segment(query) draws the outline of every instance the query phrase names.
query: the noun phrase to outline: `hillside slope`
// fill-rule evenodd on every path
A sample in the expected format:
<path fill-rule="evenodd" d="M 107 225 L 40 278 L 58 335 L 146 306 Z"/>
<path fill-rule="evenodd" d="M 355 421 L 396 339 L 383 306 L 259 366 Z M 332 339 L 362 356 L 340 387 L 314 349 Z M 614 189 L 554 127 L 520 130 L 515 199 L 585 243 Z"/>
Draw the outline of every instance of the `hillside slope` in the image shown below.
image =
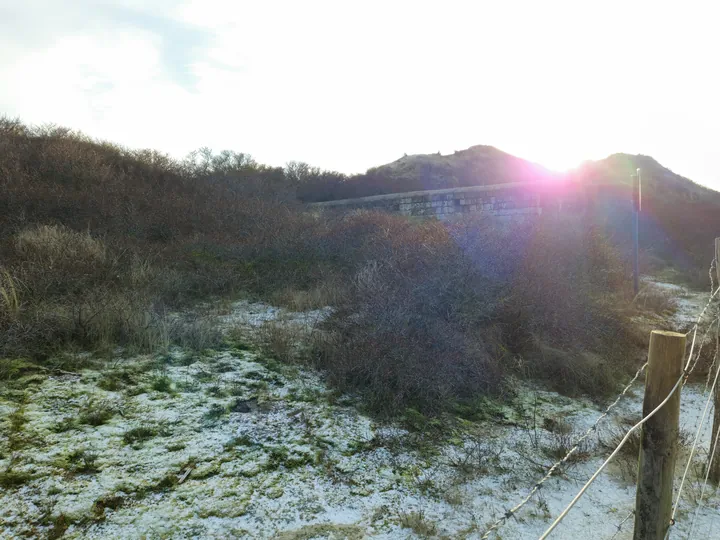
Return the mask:
<path fill-rule="evenodd" d="M 450 187 L 507 183 L 512 182 L 539 181 L 559 178 L 563 176 L 539 165 L 504 152 L 492 146 L 476 145 L 465 150 L 457 151 L 453 155 L 425 154 L 405 156 L 391 163 L 370 169 L 367 175 L 387 176 L 391 184 L 404 185 L 414 185 L 416 189 L 440 189 Z"/>
<path fill-rule="evenodd" d="M 602 160 L 585 163 L 569 174 L 580 183 L 600 185 L 594 195 L 594 219 L 615 239 L 616 243 L 628 249 L 631 244 L 631 175 L 640 167 L 642 180 L 642 208 L 640 216 L 640 244 L 644 253 L 645 271 L 652 271 L 667 263 L 684 272 L 692 272 L 694 280 L 704 282 L 707 278 L 707 267 L 713 257 L 713 242 L 720 232 L 720 193 L 696 183 L 668 169 L 650 157 L 642 155 L 614 154 Z"/>
<path fill-rule="evenodd" d="M 299 197 L 306 202 L 351 198 L 380 194 L 515 182 L 536 182 L 565 180 L 595 187 L 592 198 L 592 221 L 604 229 L 615 241 L 615 245 L 626 252 L 631 244 L 631 176 L 638 167 L 642 170 L 642 184 L 641 247 L 644 252 L 645 271 L 653 271 L 668 265 L 690 274 L 695 281 L 707 272 L 706 268 L 713 255 L 713 240 L 720 232 L 720 193 L 700 185 L 668 169 L 649 156 L 618 153 L 597 161 L 589 161 L 566 173 L 558 173 L 490 146 L 474 146 L 451 155 L 425 154 L 405 156 L 391 163 L 369 169 L 366 174 L 347 178 L 326 175 L 312 179 L 300 186 Z"/>
<path fill-rule="evenodd" d="M 364 174 L 347 177 L 337 174 L 317 174 L 302 183 L 297 193 L 303 202 L 316 202 L 383 194 L 514 182 L 558 179 L 564 177 L 539 165 L 509 154 L 491 146 L 477 145 L 450 155 L 432 154 L 406 155 L 394 162 L 371 168 Z"/>

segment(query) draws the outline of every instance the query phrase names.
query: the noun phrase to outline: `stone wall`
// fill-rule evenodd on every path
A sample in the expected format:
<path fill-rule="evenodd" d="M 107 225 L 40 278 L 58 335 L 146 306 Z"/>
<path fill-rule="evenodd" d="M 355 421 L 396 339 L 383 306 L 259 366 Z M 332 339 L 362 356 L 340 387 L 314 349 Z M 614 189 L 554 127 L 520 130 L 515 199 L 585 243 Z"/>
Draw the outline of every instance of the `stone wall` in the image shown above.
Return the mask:
<path fill-rule="evenodd" d="M 412 216 L 432 216 L 441 219 L 446 219 L 456 215 L 468 213 L 479 213 L 500 217 L 504 216 L 521 218 L 525 216 L 539 215 L 544 212 L 577 209 L 581 206 L 582 197 L 578 197 L 578 189 L 558 184 L 514 183 L 401 193 L 314 203 L 309 206 L 316 208 L 344 210 L 359 209 L 372 209 Z"/>

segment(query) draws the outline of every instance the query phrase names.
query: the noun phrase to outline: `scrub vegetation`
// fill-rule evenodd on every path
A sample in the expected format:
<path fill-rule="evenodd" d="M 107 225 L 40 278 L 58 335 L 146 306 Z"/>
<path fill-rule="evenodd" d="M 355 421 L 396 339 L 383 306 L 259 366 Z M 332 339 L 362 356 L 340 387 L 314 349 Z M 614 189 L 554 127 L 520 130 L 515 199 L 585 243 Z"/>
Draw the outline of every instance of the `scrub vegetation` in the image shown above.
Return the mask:
<path fill-rule="evenodd" d="M 362 392 L 370 410 L 383 414 L 409 406 L 432 415 L 465 400 L 506 391 L 504 383 L 509 375 L 545 378 L 561 392 L 601 395 L 614 390 L 617 378 L 634 368 L 637 341 L 617 309 L 628 303 L 627 268 L 599 230 L 572 216 L 542 219 L 509 228 L 475 217 L 450 224 L 365 212 L 342 216 L 309 214 L 298 201 L 298 194 L 316 172 L 294 163 L 284 169 L 259 165 L 245 154 L 199 152 L 180 162 L 152 151 L 131 151 L 56 127 L 33 128 L 7 118 L 0 123 L 0 207 L 0 292 L 0 357 L 27 358 L 47 366 L 64 350 L 87 350 L 111 356 L 117 345 L 130 352 L 154 352 L 174 343 L 200 351 L 223 344 L 219 331 L 200 317 L 168 316 L 212 298 L 247 296 L 308 308 L 331 305 L 335 310 L 300 350 L 287 329 L 266 330 L 265 342 L 283 363 L 296 358 L 323 368 L 337 389 Z M 107 422 L 112 412 L 103 410 L 86 414 L 81 421 L 93 424 Z M 173 391 L 160 376 L 151 385 L 159 392 Z"/>
<path fill-rule="evenodd" d="M 283 168 L 263 166 L 243 154 L 202 150 L 179 162 L 153 151 L 132 151 L 56 127 L 33 127 L 8 119 L 0 120 L 0 466 L 0 525 L 15 535 L 57 537 L 193 536 L 362 537 L 375 533 L 462 538 L 483 528 L 469 499 L 507 503 L 569 446 L 640 362 L 645 345 L 631 318 L 655 321 L 684 309 L 682 299 L 649 286 L 634 299 L 625 258 L 598 223 L 569 214 L 508 225 L 474 216 L 447 223 L 371 212 L 315 213 L 303 203 L 321 181 L 350 179 L 295 163 Z M 600 456 L 595 446 L 587 446 L 566 467 L 593 470 Z M 543 498 L 527 519 L 546 519 L 549 511 Z M 499 491 L 496 476 L 509 487 Z"/>

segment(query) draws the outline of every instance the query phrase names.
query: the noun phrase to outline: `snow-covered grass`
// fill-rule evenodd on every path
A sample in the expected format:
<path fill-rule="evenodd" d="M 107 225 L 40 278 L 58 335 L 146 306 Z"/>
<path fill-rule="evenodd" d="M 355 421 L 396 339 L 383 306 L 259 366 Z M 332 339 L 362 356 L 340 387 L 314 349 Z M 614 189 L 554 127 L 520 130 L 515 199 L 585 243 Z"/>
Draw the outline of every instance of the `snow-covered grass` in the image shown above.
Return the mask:
<path fill-rule="evenodd" d="M 657 281 L 650 278 L 647 278 L 642 281 L 649 286 L 665 293 L 671 297 L 675 308 L 668 322 L 673 325 L 677 331 L 688 331 L 695 323 L 699 315 L 707 303 L 710 297 L 710 292 L 701 292 L 693 291 L 688 288 L 681 285 L 674 284 Z"/>
<path fill-rule="evenodd" d="M 273 362 L 257 351 L 230 347 L 225 350 L 197 353 L 175 350 L 166 355 L 119 358 L 72 375 L 30 371 L 20 378 L 0 383 L 0 531 L 0 537 L 139 538 L 406 538 L 410 537 L 479 538 L 485 528 L 522 498 L 577 435 L 591 426 L 605 405 L 574 399 L 518 382 L 516 396 L 504 403 L 481 402 L 472 419 L 444 418 L 442 429 L 421 417 L 402 424 L 381 424 L 362 414 L 352 397 L 337 395 L 322 383 L 322 374 Z M 639 382 L 571 461 L 520 511 L 499 530 L 498 539 L 538 538 L 610 452 L 608 442 L 642 411 L 642 386 Z M 554 538 L 611 538 L 634 504 L 634 455 L 624 455 L 603 474 L 557 529 Z M 238 303 L 220 324 L 249 331 L 271 321 L 302 325 L 314 324 L 327 310 L 298 315 L 261 304 Z M 708 416 L 672 536 L 688 535 L 701 488 L 698 479 L 710 441 Z M 682 392 L 682 423 L 685 442 L 692 439 L 707 396 L 702 385 L 687 385 Z M 714 489 L 708 490 L 693 533 L 710 539 L 720 500 Z M 615 538 L 632 537 L 631 518 Z M 689 451 L 684 446 L 678 465 L 678 479 Z M 410 428 L 426 421 L 428 433 L 417 433 Z"/>

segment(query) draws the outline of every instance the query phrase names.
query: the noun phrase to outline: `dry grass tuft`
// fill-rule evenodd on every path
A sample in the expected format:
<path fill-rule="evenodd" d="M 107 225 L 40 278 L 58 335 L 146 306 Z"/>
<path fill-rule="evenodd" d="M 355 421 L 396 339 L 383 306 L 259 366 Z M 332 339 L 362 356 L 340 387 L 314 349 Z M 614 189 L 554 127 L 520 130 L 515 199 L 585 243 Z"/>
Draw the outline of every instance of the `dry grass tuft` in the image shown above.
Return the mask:
<path fill-rule="evenodd" d="M 677 303 L 674 296 L 671 292 L 653 284 L 646 284 L 640 291 L 633 301 L 633 305 L 645 311 L 650 311 L 659 315 L 665 315 L 672 314 L 677 308 Z"/>
<path fill-rule="evenodd" d="M 409 512 L 401 511 L 399 516 L 401 526 L 405 528 L 410 529 L 417 535 L 422 538 L 432 537 L 438 534 L 437 525 L 431 521 L 425 516 L 424 512 L 420 510 L 421 511 L 411 511 Z"/>
<path fill-rule="evenodd" d="M 15 237 L 15 243 L 17 252 L 22 258 L 31 263 L 36 263 L 51 268 L 68 263 L 86 265 L 94 265 L 103 264 L 106 259 L 106 247 L 101 241 L 92 237 L 88 232 L 82 233 L 73 231 L 63 226 L 56 226 L 40 225 L 21 230 Z"/>

